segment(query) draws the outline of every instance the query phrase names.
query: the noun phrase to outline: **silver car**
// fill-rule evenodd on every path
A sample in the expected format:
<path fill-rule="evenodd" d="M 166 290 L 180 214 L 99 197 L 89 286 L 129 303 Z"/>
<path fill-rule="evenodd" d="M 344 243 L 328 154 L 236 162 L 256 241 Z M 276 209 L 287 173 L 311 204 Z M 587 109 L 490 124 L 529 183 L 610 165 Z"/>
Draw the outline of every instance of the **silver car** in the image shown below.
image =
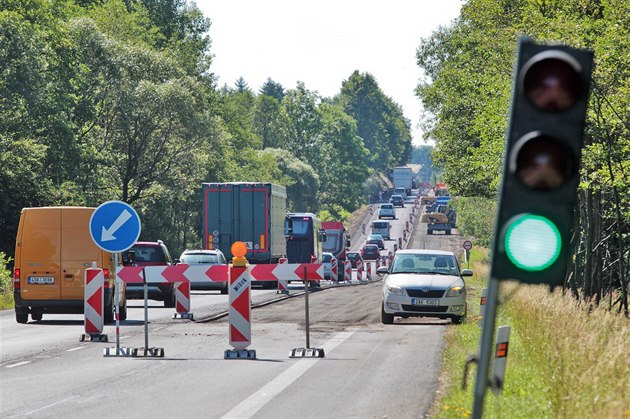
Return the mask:
<path fill-rule="evenodd" d="M 202 265 L 227 264 L 227 261 L 223 253 L 219 250 L 209 250 L 201 249 L 199 250 L 185 250 L 180 256 L 178 263 L 193 265 Z M 220 290 L 221 294 L 228 294 L 228 282 L 197 281 L 190 281 L 190 290 Z"/>
<path fill-rule="evenodd" d="M 398 251 L 393 259 L 391 268 L 384 267 L 378 268 L 378 273 L 386 275 L 383 286 L 383 299 L 381 308 L 382 324 L 393 324 L 395 316 L 404 317 L 434 317 L 451 320 L 455 325 L 464 322 L 467 313 L 466 290 L 463 277 L 472 276 L 473 272 L 468 269 L 460 270 L 453 252 L 433 250 L 407 249 Z"/>
<path fill-rule="evenodd" d="M 386 218 L 396 219 L 396 213 L 394 208 L 392 204 L 382 204 L 379 209 L 378 217 L 379 219 Z"/>

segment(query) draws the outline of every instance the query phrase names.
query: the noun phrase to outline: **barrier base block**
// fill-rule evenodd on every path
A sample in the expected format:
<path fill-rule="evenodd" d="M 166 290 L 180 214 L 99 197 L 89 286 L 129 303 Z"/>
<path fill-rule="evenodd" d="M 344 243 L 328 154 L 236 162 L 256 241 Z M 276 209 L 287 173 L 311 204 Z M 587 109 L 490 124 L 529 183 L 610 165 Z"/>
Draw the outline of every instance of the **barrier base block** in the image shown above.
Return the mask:
<path fill-rule="evenodd" d="M 137 348 L 135 354 L 132 356 L 137 357 L 164 357 L 164 348 L 147 348 L 141 347 L 143 348 Z"/>
<path fill-rule="evenodd" d="M 292 349 L 289 355 L 290 358 L 325 358 L 325 353 L 323 348 L 296 348 Z"/>
<path fill-rule="evenodd" d="M 254 350 L 248 350 L 244 349 L 240 350 L 234 349 L 227 349 L 224 353 L 224 359 L 256 359 L 256 351 Z"/>
<path fill-rule="evenodd" d="M 106 357 L 131 357 L 136 356 L 137 350 L 136 348 L 128 348 L 123 347 L 119 348 L 104 348 L 103 352 L 103 356 Z"/>
<path fill-rule="evenodd" d="M 187 312 L 183 313 L 174 313 L 173 315 L 173 319 L 183 319 L 194 320 L 194 316 L 192 312 Z"/>
<path fill-rule="evenodd" d="M 82 334 L 79 340 L 81 342 L 87 341 L 94 342 L 108 342 L 108 335 L 106 334 Z"/>

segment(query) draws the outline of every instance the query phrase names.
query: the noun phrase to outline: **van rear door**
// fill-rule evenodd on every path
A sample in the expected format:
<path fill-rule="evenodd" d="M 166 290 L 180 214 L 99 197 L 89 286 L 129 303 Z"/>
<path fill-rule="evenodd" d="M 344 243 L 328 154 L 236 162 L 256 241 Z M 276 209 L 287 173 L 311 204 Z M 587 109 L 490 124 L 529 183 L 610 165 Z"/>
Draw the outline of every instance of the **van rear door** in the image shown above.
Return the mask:
<path fill-rule="evenodd" d="M 89 230 L 89 224 L 90 218 L 94 210 L 93 208 L 75 208 L 67 207 L 62 210 L 61 222 L 63 234 L 61 240 L 61 298 L 65 300 L 82 300 L 84 297 L 84 273 L 86 268 L 90 267 L 93 261 L 97 262 L 97 266 L 102 267 L 101 253 L 91 237 Z"/>
<path fill-rule="evenodd" d="M 21 272 L 20 294 L 24 300 L 58 300 L 61 295 L 60 254 L 59 250 L 61 239 L 60 227 L 61 219 L 61 209 L 55 208 L 29 208 L 23 210 L 17 248 L 20 254 L 19 261 Z"/>

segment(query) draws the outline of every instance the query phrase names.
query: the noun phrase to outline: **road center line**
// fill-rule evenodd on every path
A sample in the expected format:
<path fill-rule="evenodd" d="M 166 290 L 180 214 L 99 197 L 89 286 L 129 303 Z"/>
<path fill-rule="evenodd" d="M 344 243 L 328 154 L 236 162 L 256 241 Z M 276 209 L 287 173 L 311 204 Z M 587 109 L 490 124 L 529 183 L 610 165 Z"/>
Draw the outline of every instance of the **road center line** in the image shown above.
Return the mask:
<path fill-rule="evenodd" d="M 236 418 L 250 418 L 270 401 L 290 385 L 322 358 L 301 359 L 279 375 L 224 415 L 221 419 Z M 355 331 L 340 332 L 323 345 L 324 352 L 328 353 L 353 335 Z"/>
<path fill-rule="evenodd" d="M 4 368 L 12 368 L 20 366 L 31 363 L 31 361 L 24 361 L 9 365 L 4 366 L 6 367 Z"/>
<path fill-rule="evenodd" d="M 68 352 L 76 351 L 87 348 L 87 346 L 79 346 L 81 347 L 77 347 L 65 350 Z"/>

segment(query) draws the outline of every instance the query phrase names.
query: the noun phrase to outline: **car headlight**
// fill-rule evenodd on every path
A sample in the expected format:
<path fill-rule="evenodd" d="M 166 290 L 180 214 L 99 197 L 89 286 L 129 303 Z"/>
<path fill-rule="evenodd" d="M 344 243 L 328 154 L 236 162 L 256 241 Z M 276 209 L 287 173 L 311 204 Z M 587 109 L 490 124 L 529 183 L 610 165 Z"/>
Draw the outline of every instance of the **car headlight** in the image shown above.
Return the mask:
<path fill-rule="evenodd" d="M 462 295 L 464 291 L 464 287 L 462 286 L 455 286 L 457 287 L 453 287 L 447 291 L 446 296 L 447 297 L 456 297 Z"/>
<path fill-rule="evenodd" d="M 396 285 L 387 284 L 387 291 L 391 294 L 397 295 L 404 296 L 406 295 L 404 289 Z"/>

